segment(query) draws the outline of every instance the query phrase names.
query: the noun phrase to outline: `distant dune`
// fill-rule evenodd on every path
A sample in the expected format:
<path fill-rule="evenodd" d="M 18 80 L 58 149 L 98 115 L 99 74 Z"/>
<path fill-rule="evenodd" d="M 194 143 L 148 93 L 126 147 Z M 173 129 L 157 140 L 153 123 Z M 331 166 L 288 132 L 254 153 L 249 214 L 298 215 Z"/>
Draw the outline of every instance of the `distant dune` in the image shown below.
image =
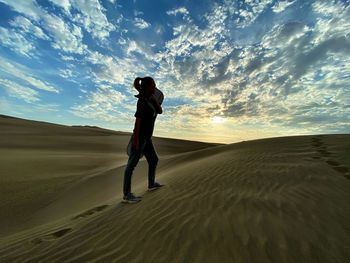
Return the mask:
<path fill-rule="evenodd" d="M 146 192 L 147 182 L 147 165 L 145 158 L 141 160 L 133 176 L 133 192 L 144 197 L 138 204 L 121 204 L 123 173 L 127 159 L 125 150 L 130 134 L 87 126 L 67 126 L 0 116 L 0 163 L 1 167 L 0 192 L 0 262 L 201 262 L 349 262 L 350 258 L 350 135 L 320 135 L 274 138 L 223 145 L 162 138 L 153 138 L 160 158 L 156 180 L 167 185 L 153 193 Z"/>

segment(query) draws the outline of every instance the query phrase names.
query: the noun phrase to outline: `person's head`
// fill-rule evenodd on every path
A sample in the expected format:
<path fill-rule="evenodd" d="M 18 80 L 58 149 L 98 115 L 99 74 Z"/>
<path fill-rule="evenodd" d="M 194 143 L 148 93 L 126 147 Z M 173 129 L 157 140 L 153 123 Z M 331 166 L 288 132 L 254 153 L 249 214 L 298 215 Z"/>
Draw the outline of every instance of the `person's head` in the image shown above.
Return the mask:
<path fill-rule="evenodd" d="M 156 85 L 154 79 L 151 77 L 146 77 L 142 78 L 138 77 L 134 80 L 134 87 L 138 90 L 140 94 L 145 96 L 148 97 L 154 94 Z"/>

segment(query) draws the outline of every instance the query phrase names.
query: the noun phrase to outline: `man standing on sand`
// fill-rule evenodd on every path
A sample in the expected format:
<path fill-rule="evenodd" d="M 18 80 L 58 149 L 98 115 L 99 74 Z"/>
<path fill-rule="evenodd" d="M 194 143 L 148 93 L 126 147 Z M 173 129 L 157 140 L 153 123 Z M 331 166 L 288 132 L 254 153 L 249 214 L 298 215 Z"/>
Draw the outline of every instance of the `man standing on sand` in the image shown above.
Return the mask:
<path fill-rule="evenodd" d="M 160 105 L 162 100 L 159 102 L 155 95 L 155 91 L 160 92 L 162 98 L 162 93 L 156 89 L 155 81 L 150 77 L 145 77 L 143 78 L 136 78 L 134 81 L 134 86 L 140 93 L 136 96 L 138 99 L 136 112 L 134 116 L 136 117 L 134 130 L 132 137 L 132 145 L 127 165 L 124 173 L 123 198 L 123 202 L 128 203 L 135 203 L 141 201 L 140 197 L 136 197 L 131 191 L 131 179 L 133 171 L 142 155 L 145 155 L 147 161 L 149 166 L 148 173 L 148 191 L 152 191 L 164 185 L 155 182 L 155 172 L 158 161 L 158 157 L 154 148 L 151 138 L 153 134 L 154 126 L 157 114 L 162 114 L 162 108 Z"/>

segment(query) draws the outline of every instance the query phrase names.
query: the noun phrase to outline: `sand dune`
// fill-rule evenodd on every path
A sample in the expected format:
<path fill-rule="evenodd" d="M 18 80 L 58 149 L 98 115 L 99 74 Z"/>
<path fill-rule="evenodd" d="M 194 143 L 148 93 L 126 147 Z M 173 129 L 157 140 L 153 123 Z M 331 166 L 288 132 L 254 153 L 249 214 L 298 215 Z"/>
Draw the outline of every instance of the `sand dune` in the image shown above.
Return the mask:
<path fill-rule="evenodd" d="M 5 230 L 3 223 L 0 230 L 8 234 L 0 239 L 0 262 L 348 262 L 350 258 L 350 208 L 349 204 L 350 196 L 350 135 L 324 135 L 289 137 L 251 141 L 227 145 L 209 145 L 192 142 L 161 139 L 157 140 L 160 158 L 157 180 L 167 185 L 153 193 L 146 192 L 146 162 L 142 161 L 136 170 L 133 179 L 133 191 L 144 197 L 139 204 L 121 204 L 121 175 L 126 159 L 116 140 L 124 135 L 114 134 L 114 140 L 97 136 L 89 140 L 81 134 L 73 143 L 90 142 L 97 145 L 98 158 L 89 147 L 74 151 L 74 146 L 65 151 L 62 146 L 62 154 L 81 154 L 79 158 L 75 156 L 71 162 L 53 176 L 42 167 L 41 174 L 30 173 L 37 184 L 42 183 L 55 193 L 47 204 L 40 200 L 51 195 L 46 192 L 39 194 L 37 190 L 25 193 L 32 203 L 25 203 L 25 198 L 16 191 L 11 192 L 10 188 L 29 180 L 18 173 L 2 197 L 1 212 L 17 203 L 25 210 L 32 210 L 31 220 L 37 222 L 36 227 L 19 228 L 19 220 L 10 232 Z M 30 154 L 48 166 L 52 165 L 44 148 L 39 156 L 31 147 Z M 10 162 L 18 157 L 23 150 L 18 148 L 16 153 L 4 155 L 4 147 L 1 154 Z M 29 153 L 20 160 L 29 166 L 34 160 Z M 11 180 L 1 175 L 1 189 Z M 10 213 L 1 216 L 2 223 L 15 215 Z M 53 153 L 54 148 L 49 148 L 53 161 L 60 158 Z M 17 170 L 8 165 L 7 174 Z M 10 204 L 5 203 L 10 196 L 15 197 Z M 55 164 L 57 170 L 63 165 L 63 161 Z M 65 143 L 71 138 L 68 132 Z M 106 146 L 115 141 L 114 147 Z M 86 174 L 79 173 L 79 168 Z"/>
<path fill-rule="evenodd" d="M 0 208 L 2 212 L 0 218 L 0 233 L 1 237 L 52 221 L 105 202 L 109 199 L 120 195 L 122 187 L 122 174 L 127 161 L 126 147 L 131 134 L 93 127 L 76 126 L 72 127 L 42 122 L 32 121 L 4 116 L 0 116 L 0 165 L 1 169 L 0 184 Z M 173 156 L 215 145 L 206 143 L 160 138 L 154 138 L 154 142 L 161 157 L 165 159 Z M 136 171 L 134 182 L 144 181 L 147 177 L 143 174 L 144 164 L 141 164 Z"/>

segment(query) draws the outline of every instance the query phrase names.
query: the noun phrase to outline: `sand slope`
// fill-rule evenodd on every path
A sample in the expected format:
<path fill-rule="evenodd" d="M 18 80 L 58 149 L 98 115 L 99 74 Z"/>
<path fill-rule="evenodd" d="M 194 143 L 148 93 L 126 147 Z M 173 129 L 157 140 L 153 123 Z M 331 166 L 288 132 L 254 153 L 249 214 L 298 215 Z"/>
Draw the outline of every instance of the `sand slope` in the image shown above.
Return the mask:
<path fill-rule="evenodd" d="M 26 120 L 4 116 L 0 116 L 0 165 L 1 169 L 0 178 L 0 238 L 35 226 L 50 222 L 106 202 L 111 198 L 120 197 L 122 186 L 122 176 L 127 159 L 125 150 L 130 137 L 129 133 L 113 131 L 94 127 L 69 126 Z M 161 138 L 154 138 L 158 153 L 163 159 L 187 152 L 217 145 L 205 143 Z M 147 180 L 143 172 L 145 165 L 141 164 L 136 171 L 135 182 Z"/>
<path fill-rule="evenodd" d="M 168 154 L 160 160 L 157 179 L 167 185 L 152 193 L 145 192 L 145 173 L 147 166 L 142 160 L 136 172 L 133 184 L 135 193 L 144 195 L 141 202 L 133 205 L 120 203 L 120 197 L 103 194 L 108 184 L 118 184 L 112 169 L 123 171 L 124 166 L 112 167 L 101 161 L 99 169 L 86 180 L 78 181 L 71 186 L 72 191 L 65 190 L 65 198 L 56 199 L 52 206 L 66 211 L 58 212 L 67 216 L 53 223 L 54 211 L 47 208 L 38 210 L 37 215 L 51 223 L 9 235 L 0 240 L 0 262 L 348 262 L 350 258 L 350 205 L 350 172 L 350 135 L 326 135 L 277 138 L 214 146 L 181 153 Z M 89 198 L 103 202 L 75 214 L 68 215 L 65 207 L 69 200 L 78 200 L 77 195 L 82 199 Z M 93 195 L 101 187 L 100 196 Z M 83 201 L 77 201 L 75 205 L 81 205 Z M 73 208 L 72 213 L 80 208 Z"/>

